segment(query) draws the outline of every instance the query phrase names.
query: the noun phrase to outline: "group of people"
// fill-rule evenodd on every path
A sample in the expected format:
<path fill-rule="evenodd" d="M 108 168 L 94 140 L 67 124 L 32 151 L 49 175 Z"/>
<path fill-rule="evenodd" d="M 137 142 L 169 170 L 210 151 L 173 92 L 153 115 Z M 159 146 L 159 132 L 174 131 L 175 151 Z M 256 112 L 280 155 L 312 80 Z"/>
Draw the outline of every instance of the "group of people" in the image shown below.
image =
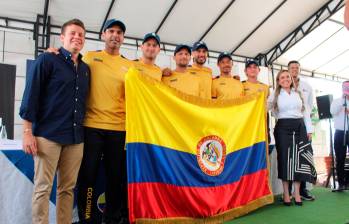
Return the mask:
<path fill-rule="evenodd" d="M 268 96 L 266 104 L 276 118 L 275 136 L 278 155 L 278 176 L 283 181 L 285 205 L 291 205 L 290 188 L 294 180 L 294 194 L 296 205 L 302 205 L 301 199 L 314 200 L 305 187 L 305 182 L 313 182 L 316 177 L 316 173 L 313 167 L 310 141 L 312 130 L 309 111 L 311 110 L 313 97 L 311 87 L 299 78 L 300 66 L 297 61 L 290 61 L 287 70 L 280 71 L 276 77 L 277 84 L 275 92 L 269 95 L 269 86 L 258 81 L 259 65 L 255 60 L 247 61 L 245 65 L 246 81 L 240 82 L 239 77 L 231 74 L 233 63 L 231 54 L 224 52 L 219 55 L 217 62 L 221 74 L 213 79 L 212 70 L 204 65 L 208 56 L 208 46 L 203 42 L 197 42 L 191 47 L 182 43 L 175 48 L 173 58 L 176 64 L 175 70 L 162 69 L 155 64 L 156 58 L 160 51 L 160 37 L 155 33 L 145 34 L 141 47 L 142 55 L 138 60 L 131 61 L 120 55 L 120 48 L 123 44 L 126 27 L 122 21 L 114 19 L 107 20 L 103 28 L 102 38 L 105 43 L 104 50 L 87 52 L 83 57 L 80 53 L 85 43 L 85 28 L 83 23 L 76 18 L 65 23 L 62 27 L 60 38 L 63 47 L 56 49 L 50 49 L 37 58 L 27 74 L 27 80 L 19 115 L 24 119 L 23 132 L 23 151 L 33 155 L 35 170 L 32 206 L 32 223 L 48 223 L 48 214 L 49 200 L 54 176 L 57 171 L 57 198 L 56 209 L 57 223 L 71 223 L 73 204 L 73 188 L 77 186 L 77 204 L 80 223 L 96 223 L 96 219 L 93 215 L 97 207 L 90 202 L 97 196 L 94 191 L 101 161 L 103 162 L 106 177 L 105 190 L 106 204 L 104 214 L 104 223 L 128 223 L 126 160 L 125 143 L 125 97 L 124 80 L 126 72 L 131 67 L 186 94 L 209 99 L 230 99 L 262 91 Z M 193 64 L 189 65 L 192 58 Z"/>

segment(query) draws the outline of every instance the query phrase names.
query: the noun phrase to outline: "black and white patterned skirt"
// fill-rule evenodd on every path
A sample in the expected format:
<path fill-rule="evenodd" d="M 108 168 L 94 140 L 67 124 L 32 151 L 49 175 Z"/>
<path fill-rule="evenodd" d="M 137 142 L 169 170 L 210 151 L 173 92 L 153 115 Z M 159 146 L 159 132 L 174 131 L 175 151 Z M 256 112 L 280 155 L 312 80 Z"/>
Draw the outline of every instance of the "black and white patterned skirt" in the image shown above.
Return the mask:
<path fill-rule="evenodd" d="M 279 119 L 276 124 L 274 131 L 275 143 L 276 144 L 278 167 L 278 178 L 285 181 L 304 181 L 314 183 L 316 182 L 317 174 L 314 165 L 313 156 L 313 152 L 311 144 L 308 140 L 306 129 L 303 119 Z"/>

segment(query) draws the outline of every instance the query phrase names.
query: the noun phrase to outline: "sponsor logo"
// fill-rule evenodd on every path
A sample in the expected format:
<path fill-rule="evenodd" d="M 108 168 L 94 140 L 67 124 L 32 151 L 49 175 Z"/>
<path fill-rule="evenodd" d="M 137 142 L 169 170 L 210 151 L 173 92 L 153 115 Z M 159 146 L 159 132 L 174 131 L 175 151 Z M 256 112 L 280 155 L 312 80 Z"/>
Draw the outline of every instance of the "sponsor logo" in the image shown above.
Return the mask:
<path fill-rule="evenodd" d="M 93 191 L 93 187 L 92 189 L 91 187 L 87 189 L 87 195 L 85 215 L 85 219 L 90 219 L 92 210 L 92 203 Z"/>
<path fill-rule="evenodd" d="M 103 59 L 99 58 L 93 58 L 93 60 L 99 62 L 103 62 Z"/>
<path fill-rule="evenodd" d="M 105 209 L 105 204 L 106 202 L 105 197 L 105 193 L 101 193 L 103 194 L 100 194 L 97 200 L 97 207 L 100 212 L 103 213 Z"/>

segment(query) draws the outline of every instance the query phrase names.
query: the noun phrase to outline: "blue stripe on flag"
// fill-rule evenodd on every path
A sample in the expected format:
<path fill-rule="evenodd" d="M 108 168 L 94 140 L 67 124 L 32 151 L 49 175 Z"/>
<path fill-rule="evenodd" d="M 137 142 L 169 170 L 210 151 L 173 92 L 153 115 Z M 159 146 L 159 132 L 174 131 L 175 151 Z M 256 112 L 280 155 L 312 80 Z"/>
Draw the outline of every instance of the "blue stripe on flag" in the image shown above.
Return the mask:
<path fill-rule="evenodd" d="M 232 183 L 238 181 L 242 176 L 250 174 L 266 168 L 266 146 L 265 142 L 261 142 L 249 147 L 231 153 L 227 155 L 223 172 L 216 176 L 210 176 L 205 174 L 200 168 L 197 161 L 196 155 L 171 149 L 164 147 L 151 144 L 141 143 L 127 143 L 128 183 L 153 182 L 171 184 L 179 186 L 206 187 L 219 186 Z"/>

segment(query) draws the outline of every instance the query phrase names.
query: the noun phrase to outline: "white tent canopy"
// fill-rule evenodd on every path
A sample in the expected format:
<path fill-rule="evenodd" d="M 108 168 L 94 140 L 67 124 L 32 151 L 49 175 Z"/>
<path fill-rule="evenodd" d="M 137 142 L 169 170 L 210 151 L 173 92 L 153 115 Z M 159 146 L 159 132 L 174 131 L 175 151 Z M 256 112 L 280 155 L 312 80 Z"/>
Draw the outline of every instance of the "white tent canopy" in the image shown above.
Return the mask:
<path fill-rule="evenodd" d="M 301 63 L 303 68 L 313 72 L 339 76 L 345 78 L 349 78 L 349 60 L 348 62 L 349 54 L 349 33 L 343 23 L 343 17 L 344 9 L 342 9 L 321 25 L 278 59 L 276 63 L 285 64 L 291 59 L 297 60 Z"/>
<path fill-rule="evenodd" d="M 101 28 L 106 19 L 114 18 L 122 20 L 127 26 L 126 35 L 130 44 L 138 45 L 146 32 L 157 32 L 160 36 L 164 49 L 173 49 L 173 45 L 181 43 L 192 44 L 196 41 L 201 40 L 205 41 L 212 52 L 211 56 L 216 57 L 218 52 L 227 51 L 232 53 L 236 59 L 241 61 L 263 55 L 270 56 L 273 50 L 283 45 L 282 41 L 300 27 L 305 21 L 314 22 L 316 26 L 322 24 L 309 33 L 299 32 L 288 48 L 276 53 L 272 61 L 285 66 L 289 60 L 299 60 L 305 69 L 312 72 L 349 78 L 349 65 L 346 61 L 349 51 L 348 33 L 341 23 L 343 11 L 340 11 L 324 22 L 333 13 L 339 10 L 344 4 L 344 0 L 267 0 L 263 1 L 249 0 L 186 0 L 149 0 L 145 1 L 137 0 L 7 0 L 0 0 L 0 26 L 5 27 L 34 29 L 31 23 L 22 23 L 26 21 L 35 23 L 39 14 L 47 20 L 50 16 L 51 32 L 59 33 L 59 26 L 71 18 L 79 18 L 85 23 L 87 30 L 91 31 L 87 37 L 98 39 Z M 325 6 L 332 10 L 325 10 L 322 14 L 318 11 Z"/>

